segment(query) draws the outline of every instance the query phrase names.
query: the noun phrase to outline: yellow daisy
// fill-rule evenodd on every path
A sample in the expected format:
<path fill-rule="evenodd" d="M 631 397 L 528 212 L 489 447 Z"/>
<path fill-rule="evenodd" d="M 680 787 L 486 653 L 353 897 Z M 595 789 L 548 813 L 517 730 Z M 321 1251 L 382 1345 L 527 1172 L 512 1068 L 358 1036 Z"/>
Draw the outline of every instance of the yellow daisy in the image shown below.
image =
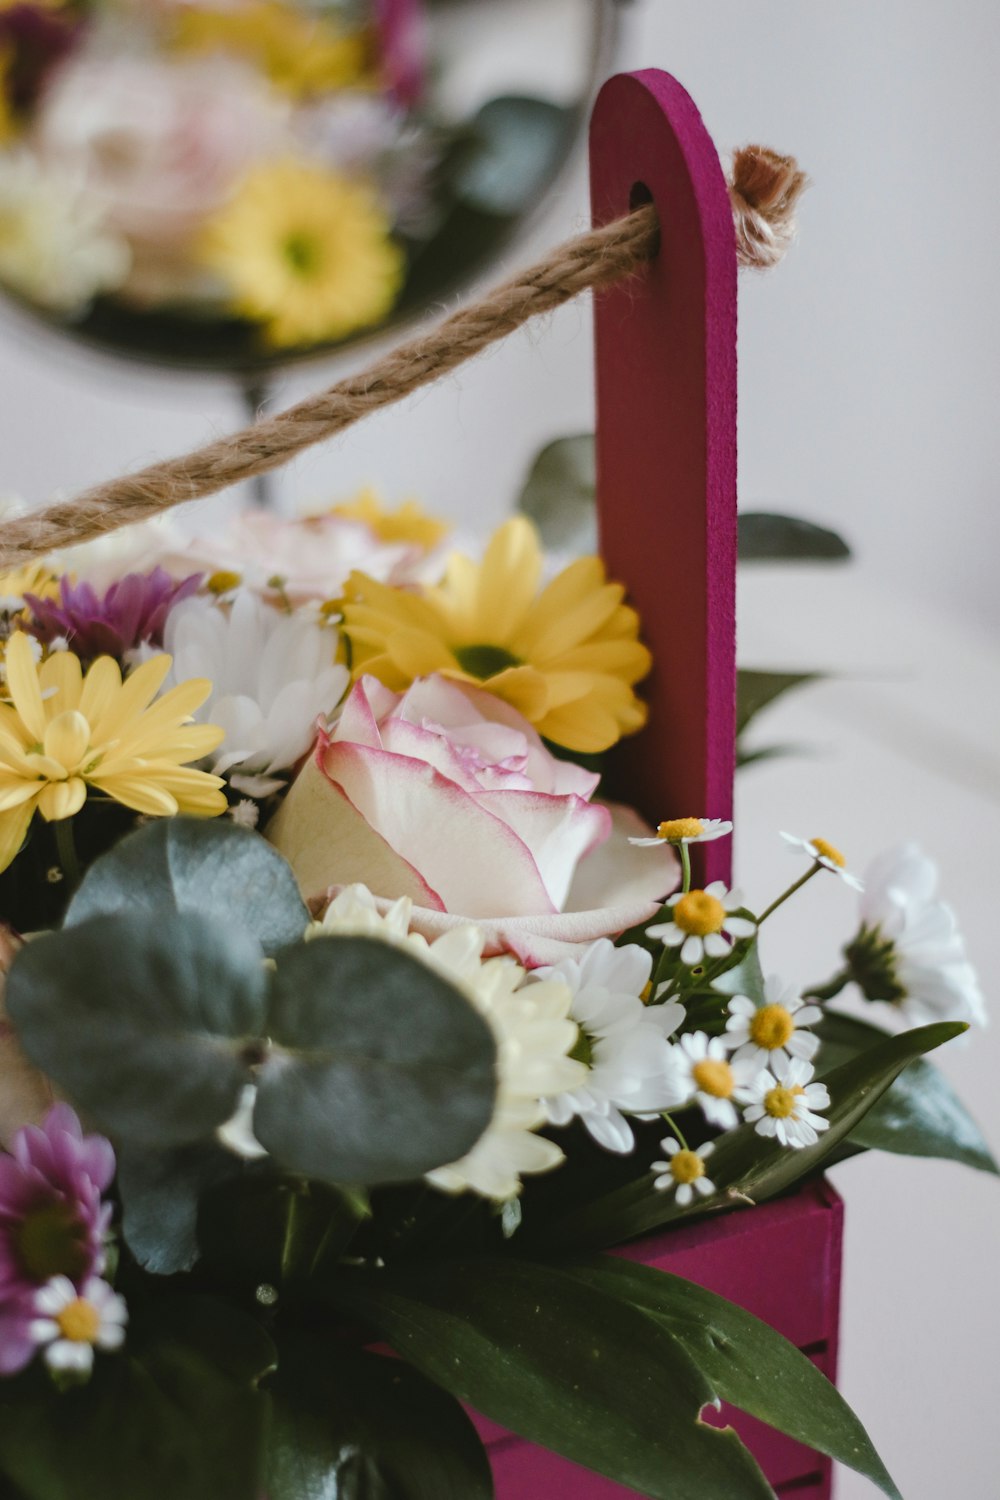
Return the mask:
<path fill-rule="evenodd" d="M 300 6 L 281 3 L 277 0 L 246 0 L 236 7 L 186 6 L 177 16 L 175 43 L 181 50 L 201 54 L 223 50 L 242 57 L 263 71 L 277 87 L 296 98 L 370 83 L 372 51 L 367 35 L 361 30 L 348 31 L 335 24 L 331 18 L 305 14 Z"/>
<path fill-rule="evenodd" d="M 41 598 L 59 598 L 59 579 L 46 562 L 35 562 L 0 574 L 0 609 L 13 614 L 23 605 L 25 596 L 29 593 Z"/>
<path fill-rule="evenodd" d="M 408 543 L 430 550 L 447 535 L 451 528 L 447 523 L 430 515 L 414 499 L 404 502 L 391 512 L 383 507 L 376 492 L 371 487 L 364 487 L 353 500 L 332 506 L 332 514 L 364 523 L 378 539 L 387 544 Z"/>
<path fill-rule="evenodd" d="M 98 658 L 84 675 L 77 655 L 58 651 L 37 667 L 29 639 L 19 632 L 9 640 L 5 659 L 10 702 L 0 704 L 0 870 L 6 868 L 18 853 L 36 809 L 47 822 L 70 818 L 82 808 L 89 787 L 143 814 L 158 816 L 185 813 L 196 816 L 216 816 L 227 809 L 221 778 L 193 769 L 188 763 L 199 759 L 219 745 L 224 731 L 216 726 L 192 724 L 189 717 L 210 693 L 212 684 L 202 678 L 184 682 L 153 702 L 171 665 L 171 657 L 160 654 L 139 667 L 123 682 L 118 664 L 109 657 Z"/>
<path fill-rule="evenodd" d="M 513 518 L 496 531 L 480 565 L 460 554 L 451 555 L 441 585 L 419 591 L 396 590 L 355 571 L 345 588 L 344 628 L 351 642 L 356 677 L 368 672 L 399 692 L 416 678 L 434 673 L 477 684 L 513 705 L 549 740 L 576 752 L 599 753 L 644 724 L 647 710 L 631 689 L 650 669 L 651 655 L 638 639 L 638 614 L 622 603 L 624 588 L 607 580 L 601 559 L 587 556 L 572 563 L 539 592 L 544 557 L 535 530 L 525 518 Z"/>
<path fill-rule="evenodd" d="M 378 322 L 390 311 L 403 280 L 404 254 L 390 237 L 390 225 L 373 191 L 365 185 L 304 162 L 288 159 L 263 162 L 248 173 L 232 200 L 207 223 L 200 246 L 203 264 L 219 273 L 230 286 L 233 311 L 263 325 L 266 339 L 277 348 L 341 338 L 355 330 Z"/>

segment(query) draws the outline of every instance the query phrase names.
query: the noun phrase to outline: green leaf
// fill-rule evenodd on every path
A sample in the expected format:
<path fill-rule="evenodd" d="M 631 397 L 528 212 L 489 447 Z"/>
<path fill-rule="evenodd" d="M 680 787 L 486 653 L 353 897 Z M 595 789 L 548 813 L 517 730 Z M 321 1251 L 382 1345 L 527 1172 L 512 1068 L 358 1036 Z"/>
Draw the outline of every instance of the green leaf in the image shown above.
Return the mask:
<path fill-rule="evenodd" d="M 519 509 L 535 523 L 546 549 L 586 554 L 597 551 L 595 439 L 592 433 L 559 438 L 548 444 L 536 456 L 518 502 Z"/>
<path fill-rule="evenodd" d="M 336 1261 L 347 1248 L 367 1213 L 362 1196 L 321 1184 L 280 1177 L 268 1163 L 248 1164 L 242 1177 L 225 1182 L 201 1199 L 198 1217 L 198 1244 L 207 1274 L 222 1279 L 235 1291 L 252 1290 L 264 1282 L 283 1288 L 306 1279 L 327 1260 Z"/>
<path fill-rule="evenodd" d="M 504 217 L 519 214 L 535 202 L 565 156 L 576 122 L 575 112 L 535 97 L 510 95 L 493 98 L 482 107 L 471 124 L 469 141 L 452 168 L 451 189 L 456 198 L 477 210 Z"/>
<path fill-rule="evenodd" d="M 967 1030 L 962 1023 L 937 1023 L 889 1039 L 831 1072 L 824 1080 L 831 1095 L 831 1106 L 824 1114 L 831 1124 L 815 1145 L 795 1150 L 758 1134 L 750 1124 L 721 1136 L 711 1159 L 711 1176 L 719 1191 L 715 1196 L 681 1207 L 674 1196 L 655 1190 L 651 1173 L 563 1215 L 558 1224 L 543 1227 L 537 1239 L 546 1247 L 605 1247 L 648 1232 L 676 1220 L 688 1220 L 747 1201 L 759 1203 L 793 1186 L 801 1178 L 817 1170 L 855 1128 L 903 1070 L 916 1058 Z"/>
<path fill-rule="evenodd" d="M 350 1348 L 328 1330 L 315 1332 L 295 1331 L 281 1338 L 279 1370 L 268 1385 L 273 1414 L 266 1487 L 269 1500 L 492 1500 L 493 1486 L 488 1459 L 472 1423 L 455 1400 L 401 1361 Z"/>
<path fill-rule="evenodd" d="M 197 1220 L 199 1199 L 210 1189 L 214 1191 L 231 1178 L 239 1179 L 246 1169 L 241 1159 L 213 1142 L 199 1142 L 163 1151 L 134 1146 L 128 1141 L 119 1141 L 116 1148 L 118 1186 L 123 1208 L 122 1235 L 137 1263 L 152 1274 L 171 1275 L 191 1269 L 198 1257 Z"/>
<path fill-rule="evenodd" d="M 762 1500 L 772 1493 L 751 1456 L 730 1429 L 722 1431 L 699 1421 L 700 1410 L 713 1398 L 711 1386 L 675 1337 L 616 1295 L 587 1285 L 555 1266 L 486 1258 L 467 1261 L 429 1262 L 342 1278 L 328 1289 L 346 1312 L 365 1317 L 417 1370 L 504 1427 L 657 1500 Z"/>
<path fill-rule="evenodd" d="M 851 556 L 850 548 L 838 533 L 797 517 L 767 512 L 743 512 L 738 519 L 738 553 L 740 561 L 821 561 L 844 560 Z"/>
<path fill-rule="evenodd" d="M 406 1181 L 463 1156 L 483 1133 L 493 1114 L 496 1050 L 490 1028 L 464 995 L 426 964 L 391 944 L 368 938 L 326 936 L 279 953 L 268 1019 L 269 1035 L 277 1052 L 258 1069 L 254 1129 L 259 1142 L 288 1169 L 319 1180 L 376 1183 Z"/>
<path fill-rule="evenodd" d="M 8 1392 L 0 1381 L 0 1474 L 12 1481 L 26 1500 L 76 1500 L 97 1495 L 103 1500 L 132 1500 L 154 1492 L 157 1500 L 245 1500 L 259 1494 L 262 1480 L 265 1403 L 254 1383 L 273 1362 L 273 1349 L 255 1323 L 213 1299 L 164 1299 L 151 1322 L 140 1314 L 130 1328 L 125 1352 L 98 1356 L 90 1383 L 57 1395 L 47 1380 L 10 1383 L 20 1388 Z"/>
<path fill-rule="evenodd" d="M 981 1131 L 943 1074 L 931 1064 L 921 1060 L 912 1063 L 851 1133 L 849 1140 L 858 1146 L 914 1156 L 953 1160 L 996 1175 L 1000 1170 Z M 887 1039 L 888 1033 L 863 1021 L 829 1010 L 815 1029 L 824 1041 L 817 1060 L 820 1076 Z"/>
<path fill-rule="evenodd" d="M 618 1297 L 657 1319 L 676 1337 L 711 1384 L 718 1398 L 865 1475 L 895 1500 L 899 1495 L 862 1425 L 835 1388 L 805 1355 L 768 1325 L 727 1300 L 681 1277 L 617 1258 L 602 1257 L 567 1268 L 585 1282 Z"/>
<path fill-rule="evenodd" d="M 256 940 L 241 927 L 227 927 L 205 916 L 167 911 L 101 916 L 29 943 L 19 954 L 8 977 L 7 1008 L 26 1053 L 109 1133 L 121 1135 L 134 1146 L 174 1147 L 201 1140 L 232 1115 L 249 1073 L 245 1041 L 265 1034 L 267 977 Z"/>
<path fill-rule="evenodd" d="M 73 927 L 95 916 L 119 913 L 187 911 L 197 913 L 228 927 L 238 924 L 252 933 L 268 955 L 302 937 L 310 919 L 289 864 L 261 836 L 228 821 L 178 818 L 159 818 L 120 841 L 114 848 L 93 863 L 71 902 L 64 923 Z"/>
<path fill-rule="evenodd" d="M 755 716 L 783 694 L 795 688 L 823 678 L 824 674 L 819 672 L 782 672 L 740 668 L 737 674 L 737 734 L 741 735 Z"/>

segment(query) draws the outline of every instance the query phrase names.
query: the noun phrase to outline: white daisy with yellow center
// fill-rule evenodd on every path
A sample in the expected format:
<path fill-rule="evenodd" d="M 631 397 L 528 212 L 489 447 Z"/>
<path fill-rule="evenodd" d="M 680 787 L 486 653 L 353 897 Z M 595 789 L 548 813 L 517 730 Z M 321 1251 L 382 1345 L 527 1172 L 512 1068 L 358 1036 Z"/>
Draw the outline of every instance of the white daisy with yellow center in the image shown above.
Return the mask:
<path fill-rule="evenodd" d="M 759 1068 L 769 1067 L 779 1055 L 812 1060 L 820 1044 L 819 1038 L 805 1028 L 816 1025 L 824 1015 L 820 1007 L 806 1004 L 793 985 L 788 985 L 779 976 L 768 976 L 764 986 L 764 1001 L 760 1006 L 747 996 L 737 995 L 729 1002 L 726 1032 L 722 1040 L 738 1059 L 751 1061 Z"/>
<path fill-rule="evenodd" d="M 428 1172 L 427 1181 L 444 1192 L 455 1193 L 470 1190 L 497 1201 L 507 1201 L 520 1191 L 522 1174 L 545 1172 L 560 1164 L 565 1155 L 559 1146 L 535 1133 L 547 1120 L 546 1101 L 578 1086 L 588 1077 L 585 1065 L 569 1055 L 578 1041 L 578 1028 L 570 1016 L 572 995 L 565 981 L 555 978 L 529 982 L 527 972 L 511 957 L 482 958 L 485 935 L 472 923 L 453 929 L 431 941 L 408 929 L 412 904 L 407 897 L 396 901 L 384 916 L 379 913 L 372 893 L 364 885 L 352 885 L 338 894 L 320 922 L 314 923 L 306 938 L 332 934 L 364 935 L 399 944 L 463 991 L 492 1028 L 497 1047 L 498 1087 L 493 1117 L 485 1132 L 463 1159 Z"/>
<path fill-rule="evenodd" d="M 758 1070 L 751 1063 L 728 1059 L 723 1040 L 698 1031 L 681 1036 L 672 1050 L 672 1062 L 677 1090 L 685 1104 L 698 1103 L 707 1121 L 724 1129 L 732 1129 L 740 1122 L 735 1103 L 748 1097 L 748 1091 Z"/>
<path fill-rule="evenodd" d="M 802 851 L 818 865 L 834 873 L 854 890 L 861 891 L 865 888 L 863 883 L 846 868 L 846 858 L 838 848 L 824 838 L 807 839 L 782 831 L 780 836 L 788 843 L 793 852 Z"/>
<path fill-rule="evenodd" d="M 746 1096 L 747 1106 L 744 1110 L 744 1120 L 755 1125 L 756 1132 L 766 1137 L 775 1137 L 782 1145 L 799 1149 L 815 1144 L 820 1133 L 828 1129 L 830 1122 L 816 1111 L 829 1109 L 831 1100 L 825 1084 L 812 1082 L 815 1070 L 812 1064 L 800 1058 L 789 1059 L 782 1054 L 774 1060 L 773 1069 L 760 1072 Z"/>
<path fill-rule="evenodd" d="M 680 947 L 680 961 L 691 966 L 700 964 L 706 959 L 724 957 L 730 950 L 730 940 L 752 937 L 757 924 L 751 919 L 736 914 L 742 906 L 742 895 L 738 890 L 728 891 L 723 881 L 716 881 L 704 888 L 676 894 L 665 903 L 665 911 L 671 920 L 647 928 L 648 936 L 662 941 L 666 947 Z"/>
<path fill-rule="evenodd" d="M 732 832 L 733 826 L 731 821 L 689 817 L 663 821 L 658 825 L 655 837 L 631 837 L 629 842 L 637 846 L 650 847 L 666 843 L 681 845 L 709 842 L 725 836 Z"/>
<path fill-rule="evenodd" d="M 667 1156 L 666 1160 L 652 1161 L 651 1170 L 658 1175 L 654 1179 L 653 1188 L 660 1191 L 673 1191 L 678 1204 L 683 1207 L 690 1205 L 695 1196 L 708 1197 L 716 1192 L 715 1185 L 706 1174 L 705 1162 L 714 1150 L 714 1142 L 703 1143 L 696 1152 L 672 1137 L 667 1137 L 660 1143 Z"/>
<path fill-rule="evenodd" d="M 57 1275 L 36 1293 L 34 1301 L 35 1310 L 39 1315 L 30 1323 L 29 1336 L 43 1349 L 45 1362 L 54 1371 L 74 1371 L 85 1375 L 92 1369 L 95 1349 L 111 1352 L 120 1348 L 124 1342 L 128 1315 L 125 1301 L 104 1281 L 96 1277 L 90 1278 L 79 1291 L 66 1275 Z"/>

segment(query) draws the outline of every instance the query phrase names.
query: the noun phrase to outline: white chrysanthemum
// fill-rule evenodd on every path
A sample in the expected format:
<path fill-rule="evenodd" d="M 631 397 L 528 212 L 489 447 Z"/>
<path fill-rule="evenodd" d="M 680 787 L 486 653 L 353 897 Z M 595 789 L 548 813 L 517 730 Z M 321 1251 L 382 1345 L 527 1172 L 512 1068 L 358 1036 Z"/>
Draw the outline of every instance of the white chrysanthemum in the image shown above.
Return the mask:
<path fill-rule="evenodd" d="M 735 1101 L 744 1097 L 758 1070 L 749 1062 L 728 1060 L 722 1039 L 699 1032 L 684 1034 L 670 1050 L 679 1100 L 684 1103 L 693 1102 L 700 1106 L 707 1121 L 724 1129 L 731 1129 L 739 1123 Z"/>
<path fill-rule="evenodd" d="M 885 1000 L 895 1005 L 913 1026 L 943 1019 L 987 1024 L 985 1004 L 975 970 L 968 961 L 965 946 L 951 907 L 937 899 L 938 871 L 936 864 L 912 841 L 889 850 L 875 859 L 865 872 L 865 893 L 860 901 L 861 931 L 845 951 L 852 977 L 869 1000 Z"/>
<path fill-rule="evenodd" d="M 695 1152 L 672 1137 L 668 1137 L 661 1141 L 661 1147 L 667 1154 L 667 1159 L 651 1162 L 651 1171 L 661 1174 L 654 1177 L 653 1188 L 662 1191 L 675 1191 L 677 1203 L 683 1207 L 689 1206 L 696 1194 L 703 1197 L 711 1196 L 717 1189 L 705 1172 L 705 1161 L 714 1150 L 714 1142 L 703 1143 Z"/>
<path fill-rule="evenodd" d="M 565 983 L 555 978 L 529 982 L 527 972 L 509 956 L 483 960 L 484 934 L 472 924 L 460 926 L 431 941 L 409 930 L 411 903 L 407 897 L 396 901 L 385 915 L 380 915 L 370 890 L 357 884 L 339 893 L 320 922 L 314 924 L 307 937 L 333 933 L 379 937 L 400 944 L 464 991 L 491 1027 L 498 1049 L 498 1084 L 493 1119 L 466 1157 L 427 1173 L 428 1182 L 449 1194 L 470 1190 L 501 1202 L 519 1193 L 522 1174 L 548 1171 L 563 1161 L 562 1149 L 534 1132 L 546 1121 L 546 1099 L 577 1087 L 587 1074 L 583 1065 L 568 1055 L 577 1040 L 577 1027 L 570 1018 L 571 994 Z"/>
<path fill-rule="evenodd" d="M 682 818 L 661 822 L 658 826 L 656 835 L 649 838 L 630 838 L 629 842 L 638 846 L 649 847 L 658 845 L 665 842 L 680 845 L 713 841 L 732 833 L 733 823 L 727 820 L 692 818 Z"/>
<path fill-rule="evenodd" d="M 822 838 L 807 839 L 782 831 L 780 836 L 788 843 L 793 852 L 802 851 L 817 864 L 835 874 L 852 888 L 859 891 L 863 890 L 863 883 L 846 868 L 846 860 L 840 850 Z"/>
<path fill-rule="evenodd" d="M 830 1097 L 825 1084 L 813 1082 L 814 1070 L 812 1064 L 800 1058 L 788 1058 L 779 1053 L 772 1070 L 761 1071 L 744 1095 L 747 1102 L 743 1119 L 755 1125 L 756 1132 L 765 1137 L 776 1137 L 781 1144 L 794 1148 L 802 1148 L 816 1143 L 820 1132 L 829 1128 L 829 1121 L 815 1112 L 829 1108 Z"/>
<path fill-rule="evenodd" d="M 778 1054 L 812 1060 L 819 1046 L 819 1038 L 804 1028 L 817 1024 L 824 1014 L 818 1006 L 806 1004 L 795 987 L 772 975 L 765 980 L 764 1004 L 758 1006 L 747 996 L 737 995 L 729 1002 L 724 1045 L 733 1050 L 736 1060 L 747 1060 L 762 1068 L 770 1066 Z"/>
<path fill-rule="evenodd" d="M 290 769 L 306 754 L 315 738 L 316 718 L 332 713 L 349 684 L 348 668 L 334 662 L 336 638 L 307 611 L 279 612 L 248 591 L 240 591 L 226 608 L 203 596 L 183 601 L 169 614 L 164 632 L 165 648 L 174 658 L 170 682 L 201 676 L 213 682 L 213 691 L 196 717 L 223 727 L 226 737 L 210 759 L 213 773 L 227 776 L 236 790 L 261 798 L 284 784 L 274 773 Z"/>
<path fill-rule="evenodd" d="M 666 947 L 680 947 L 680 961 L 691 966 L 700 964 L 706 959 L 722 957 L 731 950 L 727 938 L 738 939 L 752 936 L 756 929 L 755 921 L 734 914 L 742 905 L 742 895 L 738 890 L 728 891 L 723 881 L 715 881 L 705 888 L 676 894 L 665 903 L 665 909 L 671 920 L 647 928 L 647 936 L 661 940 Z"/>
<path fill-rule="evenodd" d="M 580 1086 L 545 1102 L 550 1122 L 563 1126 L 577 1115 L 597 1142 L 609 1150 L 622 1153 L 632 1150 L 635 1138 L 624 1112 L 641 1116 L 662 1111 L 680 1103 L 667 1039 L 684 1019 L 684 1008 L 677 1002 L 646 1006 L 640 998 L 650 979 L 652 959 L 644 949 L 634 945 L 617 947 L 606 938 L 594 942 L 579 959 L 571 958 L 533 972 L 536 979 L 561 978 L 573 996 L 571 1016 L 581 1030 L 575 1053 L 587 1066 L 587 1076 Z"/>
<path fill-rule="evenodd" d="M 97 293 L 121 286 L 129 273 L 130 255 L 126 241 L 103 226 L 100 207 L 78 182 L 61 172 L 45 168 L 30 152 L 20 150 L 0 153 L 0 279 L 10 289 L 33 302 L 69 317 L 83 312 Z"/>
<path fill-rule="evenodd" d="M 95 1347 L 109 1352 L 120 1348 L 124 1341 L 128 1313 L 125 1301 L 106 1282 L 96 1277 L 89 1278 L 80 1292 L 65 1275 L 57 1275 L 36 1293 L 34 1305 L 39 1316 L 29 1324 L 29 1335 L 44 1351 L 44 1359 L 52 1370 L 87 1373 L 92 1369 Z"/>

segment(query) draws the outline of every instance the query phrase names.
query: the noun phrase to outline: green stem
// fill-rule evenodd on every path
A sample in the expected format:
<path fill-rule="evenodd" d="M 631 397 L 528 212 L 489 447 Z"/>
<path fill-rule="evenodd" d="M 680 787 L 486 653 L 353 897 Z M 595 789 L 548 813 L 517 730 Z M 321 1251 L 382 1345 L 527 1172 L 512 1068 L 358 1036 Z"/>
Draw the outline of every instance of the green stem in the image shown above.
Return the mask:
<path fill-rule="evenodd" d="M 662 1117 L 672 1131 L 684 1150 L 690 1150 L 686 1137 L 670 1113 L 662 1111 Z"/>
<path fill-rule="evenodd" d="M 691 883 L 691 867 L 689 847 L 687 841 L 681 841 L 679 846 L 682 871 L 682 894 L 686 894 L 690 891 Z"/>
<path fill-rule="evenodd" d="M 81 881 L 82 873 L 76 850 L 71 818 L 57 820 L 53 825 L 58 859 L 64 875 L 71 889 L 75 889 Z"/>
<path fill-rule="evenodd" d="M 762 913 L 757 922 L 758 927 L 795 893 L 817 874 L 823 867 L 815 862 L 807 872 L 790 886 Z"/>
<path fill-rule="evenodd" d="M 833 977 L 825 986 L 818 985 L 803 991 L 803 997 L 823 1002 L 833 999 L 840 994 L 853 977 L 850 969 L 846 968 Z"/>
<path fill-rule="evenodd" d="M 286 1214 L 285 1232 L 282 1247 L 280 1267 L 282 1282 L 286 1284 L 295 1271 L 299 1248 L 298 1239 L 301 1217 L 308 1191 L 304 1186 L 294 1188 L 289 1192 Z"/>

